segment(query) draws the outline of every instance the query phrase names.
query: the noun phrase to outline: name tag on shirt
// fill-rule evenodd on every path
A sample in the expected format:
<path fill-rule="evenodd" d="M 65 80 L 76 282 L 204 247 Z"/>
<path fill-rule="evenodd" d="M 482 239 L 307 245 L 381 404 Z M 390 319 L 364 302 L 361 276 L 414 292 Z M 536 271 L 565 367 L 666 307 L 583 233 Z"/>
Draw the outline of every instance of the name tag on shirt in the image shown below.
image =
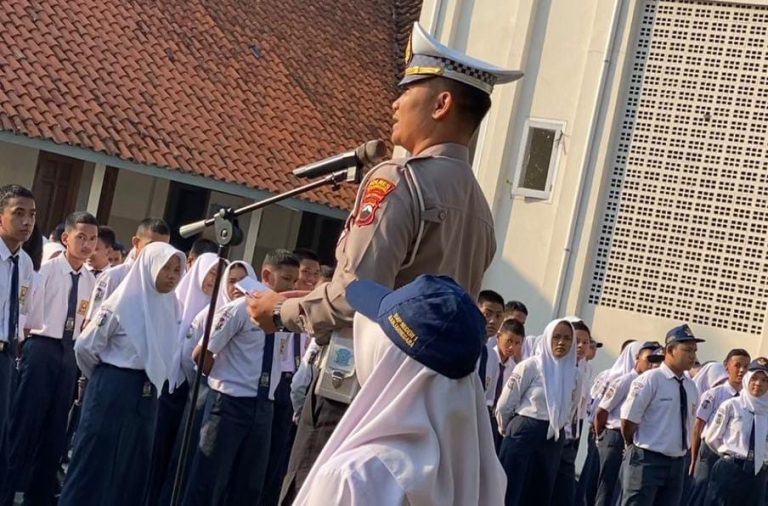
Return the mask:
<path fill-rule="evenodd" d="M 87 300 L 81 300 L 78 305 L 77 315 L 78 314 L 82 316 L 85 316 L 86 313 L 89 305 L 89 301 Z"/>
<path fill-rule="evenodd" d="M 21 306 L 25 305 L 26 298 L 28 291 L 28 287 L 26 286 L 21 286 L 20 291 L 19 303 Z"/>

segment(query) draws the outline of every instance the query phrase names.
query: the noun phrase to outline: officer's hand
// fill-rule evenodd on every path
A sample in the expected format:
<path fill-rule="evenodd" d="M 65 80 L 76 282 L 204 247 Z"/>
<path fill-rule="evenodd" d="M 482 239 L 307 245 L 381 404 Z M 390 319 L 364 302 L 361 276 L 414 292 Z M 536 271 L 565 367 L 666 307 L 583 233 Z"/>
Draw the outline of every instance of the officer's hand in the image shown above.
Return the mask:
<path fill-rule="evenodd" d="M 274 308 L 286 298 L 281 294 L 269 291 L 271 292 L 260 292 L 247 295 L 248 314 L 252 321 L 256 324 L 266 333 L 273 333 L 277 331 L 273 319 Z"/>

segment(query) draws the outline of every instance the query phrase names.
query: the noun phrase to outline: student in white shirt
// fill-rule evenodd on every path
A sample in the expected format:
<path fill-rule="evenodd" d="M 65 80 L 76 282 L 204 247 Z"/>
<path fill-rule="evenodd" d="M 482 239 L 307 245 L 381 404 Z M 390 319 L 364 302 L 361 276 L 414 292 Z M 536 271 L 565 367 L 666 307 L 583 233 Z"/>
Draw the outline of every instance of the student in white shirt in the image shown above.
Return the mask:
<path fill-rule="evenodd" d="M 0 188 L 0 439 L 8 419 L 11 400 L 14 396 L 17 379 L 16 360 L 19 341 L 23 336 L 23 322 L 29 312 L 34 273 L 32 260 L 22 248 L 23 243 L 29 239 L 34 228 L 36 208 L 33 194 L 28 190 L 18 185 L 5 185 Z"/>
<path fill-rule="evenodd" d="M 109 256 L 112 252 L 116 241 L 116 236 L 114 230 L 107 226 L 100 226 L 98 235 L 97 244 L 92 254 L 86 262 L 86 266 L 96 278 L 103 272 L 110 267 Z"/>
<path fill-rule="evenodd" d="M 492 430 L 494 437 L 494 445 L 498 453 L 503 437 L 499 432 L 495 414 L 496 407 L 504 386 L 511 376 L 516 363 L 515 357 L 520 355 L 525 334 L 525 327 L 517 320 L 509 318 L 502 323 L 495 340 L 490 340 L 486 346 L 490 346 L 489 358 L 489 367 L 491 374 L 490 388 L 486 389 L 486 400 L 489 410 Z"/>
<path fill-rule="evenodd" d="M 697 344 L 704 341 L 695 337 L 688 325 L 683 324 L 670 330 L 665 338 L 665 361 L 659 368 L 645 373 L 633 381 L 626 401 L 621 408 L 621 430 L 626 446 L 626 463 L 622 476 L 622 502 L 623 506 L 642 505 L 666 506 L 680 503 L 686 474 L 686 456 L 690 447 L 695 410 L 698 405 L 698 392 L 692 380 L 685 374 L 693 365 L 696 359 Z"/>
<path fill-rule="evenodd" d="M 750 366 L 750 371 L 745 375 L 742 388 L 739 396 L 725 401 L 718 409 L 711 427 L 705 435 L 706 442 L 716 451 L 719 457 L 712 469 L 704 505 L 764 506 L 768 476 L 768 367 L 756 360 Z"/>
<path fill-rule="evenodd" d="M 185 262 L 184 254 L 166 243 L 154 243 L 146 247 L 116 291 L 105 301 L 95 319 L 90 322 L 75 345 L 77 361 L 82 373 L 90 380 L 71 462 L 59 504 L 63 506 L 97 505 L 132 506 L 141 504 L 148 477 L 159 392 L 173 377 L 179 344 L 176 338 L 180 317 L 179 305 L 173 293 L 183 273 Z"/>
<path fill-rule="evenodd" d="M 567 320 L 553 320 L 545 328 L 537 354 L 517 364 L 499 399 L 496 413 L 499 429 L 505 436 L 501 446 L 499 457 L 504 467 L 508 481 L 505 502 L 507 506 L 522 504 L 550 505 L 562 448 L 565 438 L 564 427 L 573 417 L 581 392 L 576 361 L 573 326 Z"/>
<path fill-rule="evenodd" d="M 484 319 L 469 295 L 449 277 L 420 276 L 415 280 L 395 291 L 369 281 L 356 281 L 347 287 L 347 301 L 358 311 L 353 322 L 356 371 L 362 388 L 319 456 L 293 504 L 297 506 L 326 506 L 501 505 L 506 479 L 494 451 L 483 391 L 474 367 L 485 338 Z"/>
<path fill-rule="evenodd" d="M 619 473 L 624 451 L 624 441 L 621 434 L 621 419 L 620 415 L 621 407 L 628 395 L 632 381 L 642 374 L 657 367 L 664 358 L 663 353 L 656 354 L 657 350 L 663 352 L 663 348 L 658 342 L 651 341 L 643 343 L 638 343 L 640 349 L 637 353 L 635 366 L 633 370 L 615 378 L 608 383 L 608 387 L 600 402 L 595 414 L 594 425 L 600 465 L 595 505 L 604 506 L 614 506 L 620 490 Z"/>
<path fill-rule="evenodd" d="M 258 504 L 266 474 L 273 409 L 274 393 L 281 375 L 279 347 L 274 334 L 266 334 L 250 320 L 247 309 L 247 296 L 234 301 L 217 311 L 213 330 L 205 357 L 205 367 L 211 392 L 208 397 L 200 435 L 200 441 L 194 456 L 183 503 L 186 506 L 216 506 L 223 503 L 225 496 L 229 504 Z M 299 260 L 287 250 L 277 250 L 267 254 L 261 272 L 268 268 L 270 275 L 263 278 L 264 284 L 277 293 L 292 290 L 299 271 Z M 193 355 L 196 359 L 204 350 L 198 344 Z"/>
<path fill-rule="evenodd" d="M 724 363 L 719 361 L 713 361 L 705 363 L 700 367 L 693 380 L 696 385 L 700 395 L 712 388 L 728 381 L 728 375 Z"/>
<path fill-rule="evenodd" d="M 702 444 L 702 434 L 710 428 L 715 414 L 722 403 L 726 400 L 738 396 L 742 388 L 743 379 L 747 372 L 750 364 L 751 358 L 748 352 L 742 349 L 732 349 L 727 355 L 724 364 L 728 377 L 728 381 L 712 388 L 703 393 L 697 410 L 691 449 L 691 463 L 688 474 L 692 476 L 691 487 L 689 491 L 687 504 L 691 506 L 697 506 L 704 500 L 710 478 L 710 470 L 718 458 L 717 453 L 706 444 Z"/>
<path fill-rule="evenodd" d="M 199 255 L 174 290 L 181 310 L 180 323 L 177 329 L 178 352 L 172 378 L 169 384 L 162 386 L 156 420 L 152 454 L 148 497 L 156 499 L 157 493 L 167 475 L 177 437 L 180 430 L 190 390 L 189 386 L 194 378 L 195 371 L 191 353 L 184 355 L 185 345 L 191 332 L 191 324 L 196 315 L 209 305 L 214 286 L 218 255 L 211 253 Z"/>
<path fill-rule="evenodd" d="M 25 504 L 47 504 L 52 501 L 56 484 L 56 473 L 66 442 L 67 417 L 75 392 L 77 368 L 74 355 L 74 342 L 79 335 L 88 307 L 88 300 L 95 284 L 94 276 L 83 266 L 96 244 L 98 224 L 93 216 L 85 212 L 77 212 L 68 216 L 62 238 L 67 248 L 66 252 L 40 267 L 41 282 L 27 323 L 31 327 L 30 336 L 24 341 L 19 368 L 19 383 L 13 399 L 9 424 L 8 452 L 4 452 L 8 462 L 7 470 L 2 473 L 3 483 L 1 505 L 10 505 L 16 491 L 25 491 Z"/>
<path fill-rule="evenodd" d="M 495 338 L 501 324 L 504 310 L 504 301 L 501 295 L 491 290 L 484 290 L 479 293 L 477 303 L 481 312 L 486 319 L 486 344 L 489 343 L 495 344 Z M 481 351 L 477 366 L 478 374 L 486 391 L 493 388 L 491 383 L 495 377 L 494 371 L 497 366 L 489 358 L 489 347 L 485 346 Z"/>

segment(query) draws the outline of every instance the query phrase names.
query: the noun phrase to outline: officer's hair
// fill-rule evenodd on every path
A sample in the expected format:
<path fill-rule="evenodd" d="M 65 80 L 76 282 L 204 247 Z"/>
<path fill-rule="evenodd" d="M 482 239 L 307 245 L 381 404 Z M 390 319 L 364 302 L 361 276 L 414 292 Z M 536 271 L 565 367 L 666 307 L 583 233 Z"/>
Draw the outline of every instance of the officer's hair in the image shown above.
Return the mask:
<path fill-rule="evenodd" d="M 270 252 L 266 255 L 262 264 L 262 268 L 269 266 L 276 269 L 279 269 L 286 266 L 300 268 L 300 262 L 296 255 L 285 249 L 277 249 Z"/>
<path fill-rule="evenodd" d="M 136 234 L 137 236 L 141 236 L 151 232 L 158 235 L 165 235 L 170 236 L 171 234 L 170 228 L 166 222 L 162 219 L 156 218 L 146 218 L 139 223 Z"/>
<path fill-rule="evenodd" d="M 111 227 L 105 226 L 100 226 L 98 232 L 98 239 L 104 243 L 106 247 L 111 248 L 115 248 L 116 242 L 116 235 L 114 231 Z"/>
<path fill-rule="evenodd" d="M 509 333 L 525 337 L 525 329 L 523 324 L 516 320 L 511 318 L 506 318 L 502 323 L 499 330 L 499 334 L 507 334 Z"/>
<path fill-rule="evenodd" d="M 218 253 L 218 246 L 215 242 L 202 237 L 195 240 L 192 245 L 188 254 L 192 255 L 199 256 L 206 253 Z"/>
<path fill-rule="evenodd" d="M 65 231 L 69 232 L 75 229 L 76 225 L 81 224 L 98 226 L 98 222 L 94 216 L 88 212 L 84 211 L 78 211 L 72 213 L 66 218 L 65 223 Z"/>
<path fill-rule="evenodd" d="M 441 90 L 449 92 L 452 96 L 456 111 L 459 117 L 467 122 L 471 128 L 472 132 L 476 131 L 491 106 L 491 100 L 490 95 L 477 88 L 452 79 L 445 79 L 439 79 Z"/>
<path fill-rule="evenodd" d="M 486 302 L 494 303 L 504 306 L 504 300 L 502 296 L 496 292 L 491 290 L 484 290 L 479 293 L 478 298 L 478 306 Z"/>
<path fill-rule="evenodd" d="M 628 346 L 637 341 L 634 339 L 628 339 L 624 341 L 621 346 L 621 351 L 622 351 Z"/>
<path fill-rule="evenodd" d="M 506 303 L 504 309 L 505 313 L 511 313 L 517 311 L 522 313 L 528 316 L 528 310 L 524 303 L 514 300 Z"/>
<path fill-rule="evenodd" d="M 293 251 L 293 255 L 297 257 L 301 261 L 307 260 L 314 261 L 319 263 L 320 261 L 318 256 L 313 250 L 306 248 L 298 248 Z"/>
<path fill-rule="evenodd" d="M 746 357 L 748 361 L 751 360 L 751 356 L 746 350 L 742 349 L 733 349 L 728 352 L 723 364 L 727 365 L 731 358 L 738 356 Z"/>
<path fill-rule="evenodd" d="M 574 330 L 575 331 L 579 330 L 588 332 L 587 333 L 591 339 L 591 332 L 589 328 L 583 321 L 579 320 L 571 324 Z"/>
<path fill-rule="evenodd" d="M 0 187 L 0 212 L 2 212 L 10 199 L 15 198 L 28 198 L 34 200 L 34 196 L 31 191 L 24 187 L 16 184 L 8 184 Z"/>

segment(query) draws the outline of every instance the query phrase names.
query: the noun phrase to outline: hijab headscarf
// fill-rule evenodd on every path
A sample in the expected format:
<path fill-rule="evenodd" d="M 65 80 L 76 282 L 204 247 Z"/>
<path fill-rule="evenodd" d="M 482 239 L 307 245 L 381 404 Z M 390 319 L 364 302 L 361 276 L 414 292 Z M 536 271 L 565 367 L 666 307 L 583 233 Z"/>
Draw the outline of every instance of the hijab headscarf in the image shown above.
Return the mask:
<path fill-rule="evenodd" d="M 721 361 L 705 363 L 699 370 L 693 380 L 700 394 L 702 394 L 713 387 L 728 380 L 728 374 L 726 368 Z"/>
<path fill-rule="evenodd" d="M 743 408 L 748 410 L 753 413 L 755 424 L 755 441 L 765 442 L 768 435 L 768 392 L 759 397 L 753 396 L 749 391 L 749 382 L 754 375 L 759 373 L 766 374 L 764 371 L 749 371 L 745 375 L 742 381 L 742 389 L 739 395 L 739 402 Z M 766 457 L 766 444 L 756 444 L 754 457 L 755 467 L 755 475 L 759 474 Z M 742 435 L 748 449 L 750 435 L 749 428 Z"/>
<path fill-rule="evenodd" d="M 224 272 L 217 300 L 216 309 L 220 308 L 232 301 L 228 294 L 229 285 L 228 280 L 231 269 L 238 267 L 245 269 L 247 276 L 257 279 L 257 276 L 254 269 L 251 264 L 241 260 L 237 260 L 228 264 Z"/>
<path fill-rule="evenodd" d="M 158 397 L 166 380 L 172 386 L 172 378 L 175 374 L 175 358 L 179 352 L 180 343 L 176 339 L 180 323 L 180 308 L 174 293 L 160 294 L 156 288 L 156 280 L 160 271 L 173 256 L 178 256 L 182 272 L 185 267 L 185 255 L 167 243 L 152 243 L 145 247 L 118 288 L 102 303 L 102 308 L 107 309 L 115 315 L 141 360 L 148 378 L 157 387 Z"/>
<path fill-rule="evenodd" d="M 194 373 L 191 357 L 182 357 L 183 344 L 186 338 L 193 320 L 210 302 L 211 298 L 203 292 L 202 286 L 205 278 L 211 270 L 215 267 L 219 257 L 213 253 L 205 253 L 197 257 L 192 267 L 182 279 L 176 290 L 176 296 L 181 306 L 181 322 L 177 334 L 177 338 L 180 344 L 177 360 L 178 367 L 175 381 L 171 382 L 171 390 L 184 382 L 185 374 L 187 379 Z"/>
<path fill-rule="evenodd" d="M 571 323 L 566 320 L 554 320 L 546 326 L 539 351 L 535 356 L 541 370 L 547 407 L 549 426 L 547 438 L 558 440 L 560 429 L 568 423 L 573 403 L 573 393 L 578 383 L 577 379 L 578 373 L 576 361 L 576 346 L 575 339 L 566 357 L 558 358 L 553 357 L 552 342 L 554 331 L 558 324 L 564 323 L 573 331 Z"/>
<path fill-rule="evenodd" d="M 609 379 L 614 379 L 630 372 L 635 369 L 638 354 L 643 344 L 643 341 L 634 341 L 624 348 L 610 370 L 609 375 Z"/>
<path fill-rule="evenodd" d="M 42 263 L 46 263 L 67 250 L 64 245 L 60 243 L 49 241 L 43 245 Z"/>
<path fill-rule="evenodd" d="M 503 505 L 506 477 L 495 453 L 489 419 L 480 380 L 476 374 L 470 374 L 460 379 L 450 379 L 413 360 L 394 345 L 376 323 L 357 312 L 354 318 L 355 355 L 356 371 L 362 388 L 320 454 L 294 504 L 304 506 L 317 505 L 324 493 L 333 494 L 338 485 L 322 478 L 325 471 L 351 462 L 352 455 L 372 455 L 383 465 L 386 474 L 394 478 L 409 504 L 468 504 Z M 383 492 L 377 494 L 376 486 L 385 487 L 385 483 L 370 476 L 371 489 L 366 491 L 376 495 L 377 503 L 383 506 L 397 502 Z M 371 497 L 367 495 L 343 502 L 347 506 L 369 506 Z"/>

